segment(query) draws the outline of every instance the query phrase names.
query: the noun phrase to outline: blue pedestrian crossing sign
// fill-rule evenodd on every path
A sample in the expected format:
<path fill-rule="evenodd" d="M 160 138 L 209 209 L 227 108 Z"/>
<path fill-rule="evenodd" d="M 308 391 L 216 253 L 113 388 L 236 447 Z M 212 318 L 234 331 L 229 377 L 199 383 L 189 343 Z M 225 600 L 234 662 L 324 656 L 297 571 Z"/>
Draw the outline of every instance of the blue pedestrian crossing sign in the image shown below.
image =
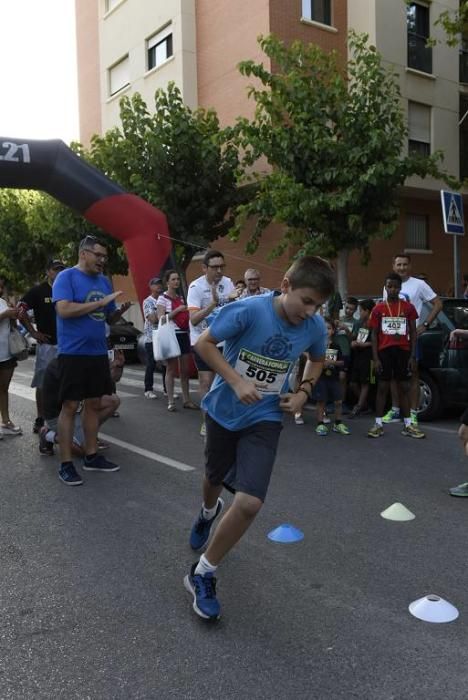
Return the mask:
<path fill-rule="evenodd" d="M 465 235 L 464 227 L 463 202 L 461 194 L 448 191 L 441 190 L 441 198 L 444 227 L 445 233 L 459 235 Z"/>

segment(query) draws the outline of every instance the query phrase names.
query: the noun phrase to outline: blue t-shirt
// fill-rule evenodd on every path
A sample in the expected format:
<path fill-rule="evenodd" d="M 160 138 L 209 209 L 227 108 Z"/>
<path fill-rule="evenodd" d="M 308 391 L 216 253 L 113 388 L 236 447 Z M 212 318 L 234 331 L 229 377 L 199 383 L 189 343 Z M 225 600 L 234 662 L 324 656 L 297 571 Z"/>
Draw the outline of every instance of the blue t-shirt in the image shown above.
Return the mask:
<path fill-rule="evenodd" d="M 240 300 L 222 307 L 210 325 L 209 333 L 217 342 L 225 341 L 224 356 L 230 365 L 245 379 L 253 382 L 262 395 L 262 399 L 251 406 L 241 403 L 233 390 L 221 376 L 216 376 L 210 391 L 203 399 L 202 406 L 214 420 L 229 430 L 238 430 L 261 421 L 282 421 L 283 412 L 279 409 L 279 395 L 288 392 L 288 378 L 296 360 L 304 352 L 308 352 L 314 360 L 324 356 L 327 343 L 327 331 L 322 316 L 316 315 L 295 326 L 280 318 L 274 309 L 273 300 L 276 292 Z"/>
<path fill-rule="evenodd" d="M 105 307 L 83 316 L 71 318 L 61 318 L 57 313 L 58 354 L 71 355 L 107 355 L 107 347 L 105 321 L 108 315 L 114 312 L 116 308 L 115 302 L 113 301 Z M 61 271 L 57 276 L 53 284 L 52 297 L 54 303 L 63 300 L 80 303 L 87 303 L 104 298 L 113 291 L 109 281 L 103 274 L 89 275 L 74 267 Z"/>

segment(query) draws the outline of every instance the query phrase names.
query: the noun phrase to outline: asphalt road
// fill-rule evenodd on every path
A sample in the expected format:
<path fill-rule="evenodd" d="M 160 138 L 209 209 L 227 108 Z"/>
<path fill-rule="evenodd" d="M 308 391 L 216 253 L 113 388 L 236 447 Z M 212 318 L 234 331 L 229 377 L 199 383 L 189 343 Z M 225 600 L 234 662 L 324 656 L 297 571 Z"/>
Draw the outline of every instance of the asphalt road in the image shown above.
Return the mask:
<path fill-rule="evenodd" d="M 85 485 L 69 489 L 57 479 L 57 458 L 40 457 L 31 427 L 34 411 L 30 383 L 32 359 L 18 366 L 12 387 L 11 416 L 24 427 L 25 435 L 0 441 L 1 504 L 0 561 L 0 699 L 160 699 L 379 700 L 466 700 L 468 696 L 468 612 L 466 538 L 468 501 L 448 497 L 447 488 L 468 479 L 453 419 L 430 425 L 424 442 L 401 437 L 398 424 L 389 427 L 383 440 L 366 439 L 369 418 L 351 421 L 352 436 L 315 436 L 312 413 L 306 416 L 307 425 L 299 427 L 287 420 L 266 506 L 246 537 L 220 567 L 217 583 L 223 618 L 216 624 L 206 624 L 195 615 L 181 580 L 195 558 L 188 545 L 189 529 L 199 506 L 204 446 L 198 434 L 199 414 L 189 411 L 167 412 L 164 400 L 148 401 L 142 397 L 142 370 L 137 365 L 126 369 L 118 390 L 122 396 L 121 418 L 110 419 L 102 431 L 114 441 L 108 456 L 121 464 L 121 472 L 105 475 L 84 472 Z M 461 617 L 449 624 L 429 624 L 409 615 L 408 603 L 429 593 L 439 594 L 457 606 Z M 291 523 L 305 532 L 301 543 L 279 544 L 267 540 L 267 532 L 283 523 Z M 409 523 L 389 522 L 379 514 L 394 502 L 403 502 L 417 517 Z"/>

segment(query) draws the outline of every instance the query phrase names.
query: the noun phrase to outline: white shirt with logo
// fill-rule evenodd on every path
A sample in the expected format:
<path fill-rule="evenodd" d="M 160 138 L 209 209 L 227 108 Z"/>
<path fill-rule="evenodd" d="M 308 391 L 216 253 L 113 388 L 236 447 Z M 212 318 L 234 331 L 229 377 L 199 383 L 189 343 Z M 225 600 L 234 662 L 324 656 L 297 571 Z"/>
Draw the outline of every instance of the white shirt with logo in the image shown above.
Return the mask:
<path fill-rule="evenodd" d="M 410 302 L 416 309 L 418 316 L 417 325 L 419 325 L 425 320 L 420 317 L 424 302 L 432 302 L 437 296 L 436 292 L 424 281 L 418 278 L 410 277 L 402 283 L 400 298 Z M 383 298 L 386 301 L 387 295 L 384 287 Z"/>
<path fill-rule="evenodd" d="M 6 317 L 0 321 L 0 362 L 10 359 L 11 355 L 9 351 L 10 318 Z M 7 302 L 2 298 L 0 298 L 0 313 L 3 313 L 8 307 Z"/>
<path fill-rule="evenodd" d="M 187 305 L 189 312 L 197 311 L 207 308 L 212 302 L 212 288 L 204 274 L 192 282 L 189 286 L 187 300 Z M 227 277 L 223 276 L 217 285 L 216 289 L 219 299 L 217 306 L 221 307 L 229 302 L 229 296 L 235 288 L 231 279 Z M 190 321 L 190 338 L 191 344 L 193 347 L 202 333 L 208 326 L 207 320 L 203 319 L 199 324 L 194 325 Z"/>

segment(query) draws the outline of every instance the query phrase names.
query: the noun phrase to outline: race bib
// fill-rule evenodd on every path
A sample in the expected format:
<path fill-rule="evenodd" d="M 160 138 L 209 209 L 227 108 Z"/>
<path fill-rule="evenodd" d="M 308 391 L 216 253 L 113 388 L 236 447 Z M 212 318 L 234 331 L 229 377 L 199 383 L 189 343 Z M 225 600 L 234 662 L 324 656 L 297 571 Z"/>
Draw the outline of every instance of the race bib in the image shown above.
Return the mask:
<path fill-rule="evenodd" d="M 403 336 L 407 334 L 406 327 L 406 317 L 399 317 L 383 316 L 382 319 L 382 333 L 388 335 L 399 335 Z"/>
<path fill-rule="evenodd" d="M 341 325 L 345 326 L 346 329 L 351 333 L 352 333 L 354 325 L 354 322 L 340 321 Z M 343 330 L 342 333 L 344 332 Z"/>
<path fill-rule="evenodd" d="M 337 349 L 333 349 L 327 348 L 325 352 L 325 361 L 330 361 L 334 362 L 337 361 L 338 357 L 338 351 Z"/>
<path fill-rule="evenodd" d="M 368 342 L 369 334 L 369 329 L 364 328 L 360 328 L 358 332 L 357 338 L 357 342 L 362 343 Z"/>
<path fill-rule="evenodd" d="M 288 360 L 278 360 L 261 355 L 241 348 L 236 362 L 235 369 L 242 378 L 255 384 L 256 389 L 261 393 L 267 395 L 279 395 L 288 376 L 292 363 Z"/>

